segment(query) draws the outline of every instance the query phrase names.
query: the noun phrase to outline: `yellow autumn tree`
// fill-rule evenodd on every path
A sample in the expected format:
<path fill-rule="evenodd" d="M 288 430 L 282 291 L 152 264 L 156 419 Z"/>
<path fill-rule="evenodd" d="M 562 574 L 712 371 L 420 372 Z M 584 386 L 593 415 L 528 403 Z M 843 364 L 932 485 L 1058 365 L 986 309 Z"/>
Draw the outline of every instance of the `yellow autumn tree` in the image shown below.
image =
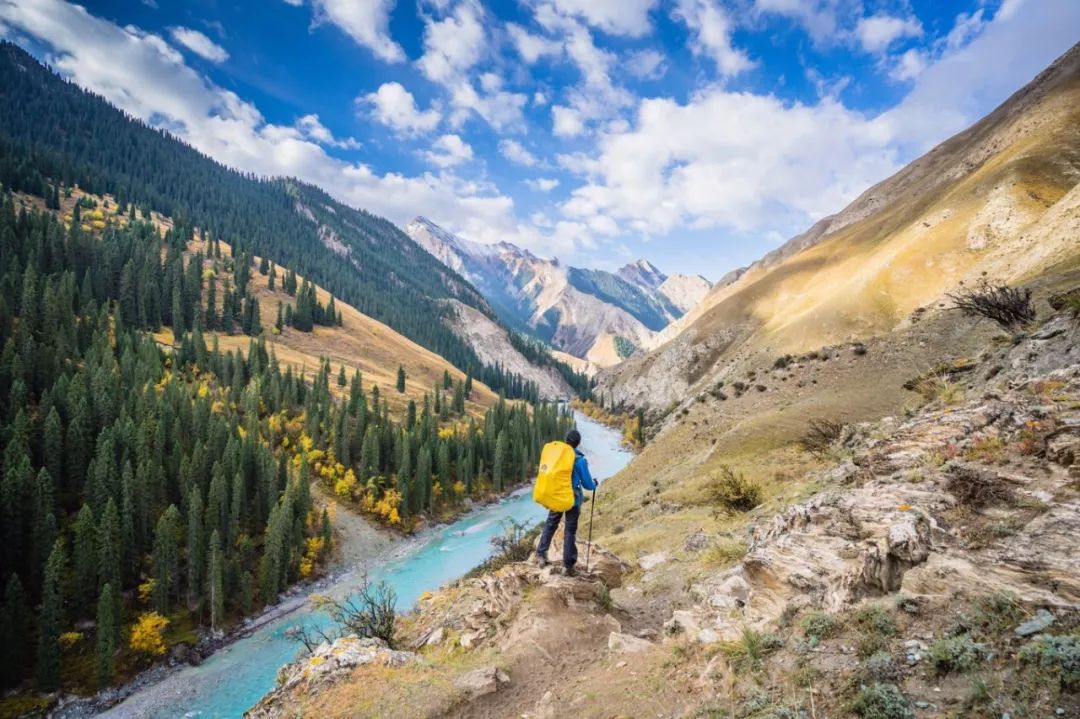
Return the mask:
<path fill-rule="evenodd" d="M 131 649 L 151 657 L 163 655 L 166 650 L 163 635 L 170 621 L 156 612 L 142 613 L 132 628 L 129 645 Z"/>

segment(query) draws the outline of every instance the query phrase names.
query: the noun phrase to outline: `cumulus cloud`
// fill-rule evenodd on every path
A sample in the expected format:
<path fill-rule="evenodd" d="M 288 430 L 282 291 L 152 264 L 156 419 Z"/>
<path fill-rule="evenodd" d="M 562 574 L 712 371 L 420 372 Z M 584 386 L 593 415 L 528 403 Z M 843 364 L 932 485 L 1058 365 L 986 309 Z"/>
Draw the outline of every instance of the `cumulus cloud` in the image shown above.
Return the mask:
<path fill-rule="evenodd" d="M 855 28 L 855 34 L 862 48 L 869 53 L 879 53 L 884 51 L 896 41 L 906 37 L 919 37 L 923 32 L 921 24 L 917 18 L 911 17 L 902 18 L 885 14 L 879 14 L 860 19 Z"/>
<path fill-rule="evenodd" d="M 170 27 L 169 32 L 174 41 L 190 50 L 206 60 L 219 64 L 227 60 L 229 56 L 228 52 L 200 31 L 184 27 Z"/>
<path fill-rule="evenodd" d="M 552 131 L 555 136 L 569 138 L 576 137 L 582 134 L 585 130 L 585 124 L 581 113 L 577 110 L 570 107 L 559 105 L 552 106 Z"/>
<path fill-rule="evenodd" d="M 537 34 L 530 33 L 527 29 L 515 23 L 508 23 L 507 29 L 514 47 L 525 62 L 529 64 L 535 63 L 545 56 L 557 57 L 562 51 L 562 45 L 556 41 Z"/>
<path fill-rule="evenodd" d="M 370 50 L 377 58 L 389 62 L 402 62 L 405 58 L 404 50 L 389 36 L 389 16 L 397 0 L 310 0 L 315 14 L 314 24 L 330 23 L 338 27 L 358 44 Z M 297 5 L 302 3 L 285 0 L 291 4 Z"/>
<path fill-rule="evenodd" d="M 529 167 L 536 166 L 539 162 L 535 155 L 534 155 L 519 142 L 512 139 L 506 139 L 499 142 L 499 150 L 501 155 L 508 160 L 517 164 Z"/>
<path fill-rule="evenodd" d="M 825 96 L 815 104 L 786 104 L 777 98 L 710 88 L 681 103 L 667 97 L 640 100 L 632 126 L 622 130 L 611 128 L 597 137 L 595 152 L 559 155 L 559 165 L 583 178 L 560 208 L 566 216 L 588 226 L 614 219 L 623 229 L 661 236 L 681 228 L 723 228 L 762 235 L 770 232 L 791 235 L 821 216 L 837 211 L 866 188 L 992 109 L 1075 41 L 1073 29 L 1080 23 L 1080 4 L 1059 2 L 1052 8 L 1040 4 L 1040 12 L 1001 12 L 965 45 L 929 59 L 909 58 L 912 73 L 925 60 L 910 92 L 896 107 L 874 116 L 847 109 L 835 96 Z M 1024 38 L 1041 37 L 1046 43 L 1035 54 Z M 957 22 L 971 24 L 966 15 Z"/>
<path fill-rule="evenodd" d="M 544 193 L 549 192 L 559 186 L 560 183 L 558 179 L 554 178 L 538 178 L 534 179 L 528 179 L 524 181 L 526 185 L 535 191 L 544 192 Z"/>
<path fill-rule="evenodd" d="M 752 68 L 755 64 L 745 52 L 734 47 L 732 41 L 733 23 L 726 9 L 716 0 L 678 0 L 674 13 L 675 17 L 683 22 L 691 32 L 691 49 L 695 54 L 710 58 L 714 63 L 718 72 L 724 77 L 732 77 Z"/>
<path fill-rule="evenodd" d="M 370 108 L 372 117 L 401 135 L 418 134 L 431 131 L 439 124 L 441 117 L 439 111 L 433 108 L 421 111 L 417 106 L 414 97 L 404 86 L 396 82 L 389 82 L 381 85 L 377 91 L 357 98 L 358 106 Z"/>
<path fill-rule="evenodd" d="M 322 145 L 344 149 L 358 149 L 362 144 L 353 137 L 336 138 L 330 130 L 322 124 L 317 114 L 308 114 L 298 119 L 296 127 L 305 138 Z"/>
<path fill-rule="evenodd" d="M 785 17 L 797 23 L 806 30 L 815 44 L 822 45 L 827 44 L 835 40 L 845 9 L 858 8 L 858 3 L 840 3 L 833 0 L 755 0 L 753 7 L 754 14 L 759 17 L 770 15 Z"/>
<path fill-rule="evenodd" d="M 625 69 L 632 75 L 641 79 L 656 79 L 664 75 L 666 68 L 665 56 L 654 50 L 649 49 L 631 53 L 624 65 Z"/>
<path fill-rule="evenodd" d="M 927 66 L 928 60 L 925 51 L 915 48 L 911 48 L 906 51 L 896 59 L 889 73 L 890 77 L 895 80 L 901 82 L 911 80 L 919 76 Z"/>
<path fill-rule="evenodd" d="M 429 162 L 443 168 L 457 166 L 472 159 L 474 154 L 471 146 L 455 134 L 446 134 L 439 137 L 433 144 L 431 150 L 424 154 Z"/>
<path fill-rule="evenodd" d="M 417 66 L 426 77 L 445 88 L 451 108 L 450 121 L 454 127 L 461 127 L 473 113 L 497 130 L 523 125 L 522 109 L 528 100 L 527 95 L 503 89 L 501 80 L 495 73 L 484 73 L 478 90 L 470 72 L 484 56 L 487 47 L 483 8 L 474 0 L 464 0 L 454 6 L 450 12 L 441 18 L 425 15 L 424 54 L 417 62 Z"/>
<path fill-rule="evenodd" d="M 555 7 L 562 14 L 581 18 L 590 25 L 610 34 L 637 37 L 645 35 L 652 29 L 648 14 L 657 4 L 657 0 L 552 0 Z"/>

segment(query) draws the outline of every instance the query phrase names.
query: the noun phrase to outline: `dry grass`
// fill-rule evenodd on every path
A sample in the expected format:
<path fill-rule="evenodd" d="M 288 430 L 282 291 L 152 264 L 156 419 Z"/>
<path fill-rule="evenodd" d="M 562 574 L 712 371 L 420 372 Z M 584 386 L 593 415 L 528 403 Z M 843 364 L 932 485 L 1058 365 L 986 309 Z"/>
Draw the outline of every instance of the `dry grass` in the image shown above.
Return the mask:
<path fill-rule="evenodd" d="M 269 278 L 253 270 L 250 287 L 259 300 L 261 322 L 267 333 L 268 345 L 272 347 L 279 361 L 311 374 L 318 370 L 321 357 L 329 357 L 334 377 L 343 365 L 349 379 L 357 368 L 361 371 L 366 389 L 378 384 L 383 400 L 389 401 L 392 412 L 402 413 L 410 399 L 419 402 L 435 383 L 441 383 L 444 371 L 448 370 L 454 380 L 464 379 L 464 374 L 441 357 L 401 335 L 391 328 L 364 314 L 337 298 L 334 305 L 342 312 L 343 327 L 316 327 L 308 334 L 286 326 L 279 336 L 272 334 L 279 300 L 286 306 L 295 300 L 281 289 L 282 270 L 278 267 L 278 281 L 274 292 L 269 289 Z M 479 416 L 497 401 L 497 395 L 480 382 L 474 381 L 473 399 L 466 403 L 468 413 Z M 223 336 L 218 337 L 222 349 L 247 349 L 251 338 L 243 335 Z M 407 377 L 405 394 L 398 394 L 395 387 L 398 365 L 405 365 Z M 318 302 L 326 304 L 330 294 L 317 287 Z M 206 251 L 205 243 L 193 242 L 190 251 Z M 223 253 L 228 257 L 232 252 L 226 243 L 220 243 Z M 222 271 L 218 281 L 220 295 L 223 278 L 230 274 Z M 331 382 L 332 391 L 337 389 L 336 383 Z M 162 341 L 170 335 L 161 334 Z"/>

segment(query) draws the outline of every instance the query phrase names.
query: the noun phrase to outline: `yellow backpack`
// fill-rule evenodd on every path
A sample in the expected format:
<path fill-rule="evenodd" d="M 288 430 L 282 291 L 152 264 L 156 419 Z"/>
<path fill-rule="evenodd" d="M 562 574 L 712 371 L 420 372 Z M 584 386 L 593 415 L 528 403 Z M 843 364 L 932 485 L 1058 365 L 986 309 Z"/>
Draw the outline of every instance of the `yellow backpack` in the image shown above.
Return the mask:
<path fill-rule="evenodd" d="M 576 456 L 573 448 L 565 442 L 554 441 L 546 444 L 541 453 L 539 469 L 533 492 L 533 500 L 551 511 L 562 512 L 570 510 L 576 504 L 572 484 L 572 474 Z"/>

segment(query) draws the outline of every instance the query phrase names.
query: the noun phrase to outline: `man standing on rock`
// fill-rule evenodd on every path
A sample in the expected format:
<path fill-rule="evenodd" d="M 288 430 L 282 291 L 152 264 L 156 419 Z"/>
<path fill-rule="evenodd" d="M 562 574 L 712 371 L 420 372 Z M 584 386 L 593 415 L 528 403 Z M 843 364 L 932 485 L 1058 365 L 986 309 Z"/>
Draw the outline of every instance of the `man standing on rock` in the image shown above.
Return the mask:
<path fill-rule="evenodd" d="M 572 473 L 572 484 L 574 496 L 574 507 L 564 512 L 549 511 L 537 550 L 538 565 L 542 568 L 548 565 L 547 552 L 561 520 L 565 515 L 563 547 L 563 566 L 565 576 L 575 576 L 575 566 L 577 559 L 576 534 L 581 507 L 584 499 L 584 490 L 596 490 L 597 484 L 590 473 L 586 457 L 580 449 L 581 435 L 576 429 L 572 429 L 565 435 L 565 442 L 573 448 L 575 457 Z"/>

